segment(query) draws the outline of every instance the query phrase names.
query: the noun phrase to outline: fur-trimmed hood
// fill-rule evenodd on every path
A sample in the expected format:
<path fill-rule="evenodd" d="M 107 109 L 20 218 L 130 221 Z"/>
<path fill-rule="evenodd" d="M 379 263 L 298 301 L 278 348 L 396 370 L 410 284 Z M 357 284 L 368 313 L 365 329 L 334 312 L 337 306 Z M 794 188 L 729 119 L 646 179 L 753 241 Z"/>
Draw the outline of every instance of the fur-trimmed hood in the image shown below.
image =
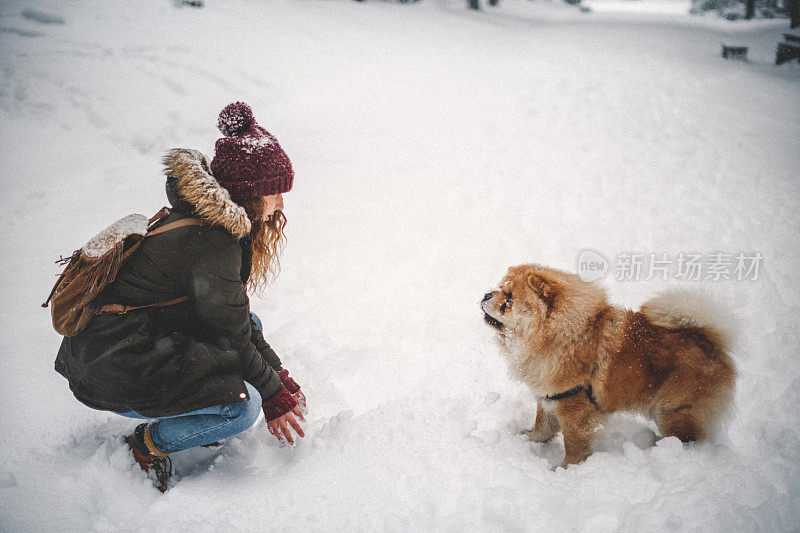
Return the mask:
<path fill-rule="evenodd" d="M 210 163 L 207 157 L 197 150 L 178 148 L 169 151 L 163 158 L 167 180 L 168 197 L 172 191 L 184 202 L 190 206 L 194 214 L 209 225 L 222 227 L 238 239 L 248 235 L 251 229 L 251 223 L 243 207 L 232 200 L 228 191 L 217 182 L 210 171 Z"/>

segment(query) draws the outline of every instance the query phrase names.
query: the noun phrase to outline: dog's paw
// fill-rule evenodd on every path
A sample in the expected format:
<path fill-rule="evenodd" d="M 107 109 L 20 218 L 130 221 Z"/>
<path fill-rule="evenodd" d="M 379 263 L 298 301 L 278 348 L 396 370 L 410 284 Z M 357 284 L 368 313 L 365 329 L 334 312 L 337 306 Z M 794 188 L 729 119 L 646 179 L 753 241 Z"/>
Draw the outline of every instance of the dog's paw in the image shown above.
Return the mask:
<path fill-rule="evenodd" d="M 532 429 L 530 430 L 525 430 L 521 433 L 524 435 L 532 442 L 541 443 L 545 443 L 550 441 L 555 435 L 555 433 L 548 433 Z"/>
<path fill-rule="evenodd" d="M 576 465 L 581 463 L 587 459 L 591 455 L 588 451 L 583 453 L 577 453 L 569 455 L 566 455 L 560 466 L 565 469 L 571 465 Z"/>

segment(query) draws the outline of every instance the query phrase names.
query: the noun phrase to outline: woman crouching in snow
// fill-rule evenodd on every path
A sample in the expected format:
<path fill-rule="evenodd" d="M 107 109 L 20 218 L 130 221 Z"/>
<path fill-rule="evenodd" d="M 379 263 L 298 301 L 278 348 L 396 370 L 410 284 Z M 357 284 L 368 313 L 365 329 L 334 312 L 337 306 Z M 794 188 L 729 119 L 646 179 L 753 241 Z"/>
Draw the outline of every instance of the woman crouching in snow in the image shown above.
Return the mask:
<path fill-rule="evenodd" d="M 166 192 L 173 209 L 154 229 L 185 218 L 197 218 L 196 225 L 187 225 L 148 237 L 123 265 L 115 279 L 92 301 L 96 308 L 108 304 L 144 306 L 188 296 L 187 300 L 174 305 L 133 310 L 123 314 L 100 313 L 92 317 L 85 329 L 73 337 L 64 338 L 55 363 L 56 370 L 67 378 L 76 399 L 93 408 L 112 411 L 131 418 L 158 420 L 141 424 L 125 439 L 142 470 L 155 473 L 160 491 L 165 491 L 171 472 L 170 453 L 219 441 L 251 427 L 263 409 L 270 433 L 283 442 L 294 443 L 290 427 L 302 438 L 303 432 L 296 418 L 303 420 L 305 397 L 262 336 L 260 320 L 250 311 L 246 288 L 258 290 L 277 269 L 279 251 L 284 241 L 283 194 L 291 189 L 293 178 L 291 163 L 275 138 L 255 122 L 250 107 L 240 102 L 228 105 L 219 116 L 218 126 L 225 136 L 217 141 L 212 162 L 196 150 L 174 149 L 165 156 Z"/>

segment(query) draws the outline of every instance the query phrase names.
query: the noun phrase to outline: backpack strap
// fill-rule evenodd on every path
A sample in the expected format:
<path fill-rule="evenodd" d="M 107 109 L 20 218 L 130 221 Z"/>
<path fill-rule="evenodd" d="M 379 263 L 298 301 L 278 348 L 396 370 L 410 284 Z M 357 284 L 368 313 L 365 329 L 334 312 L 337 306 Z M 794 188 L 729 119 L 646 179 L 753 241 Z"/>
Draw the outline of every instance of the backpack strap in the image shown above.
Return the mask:
<path fill-rule="evenodd" d="M 146 237 L 157 235 L 168 231 L 182 227 L 191 226 L 198 226 L 203 225 L 203 220 L 196 218 L 184 218 L 179 220 L 172 222 L 153 230 L 147 232 Z"/>
<path fill-rule="evenodd" d="M 94 314 L 124 314 L 130 311 L 147 308 L 156 308 L 172 306 L 190 300 L 186 295 L 169 301 L 139 306 L 133 306 L 118 304 L 107 304 L 94 311 Z M 153 236 L 182 227 L 203 225 L 203 221 L 198 218 L 183 218 L 147 232 L 144 237 L 149 237 Z M 159 221 L 168 215 L 171 211 L 166 206 L 150 220 L 151 225 Z M 131 253 L 141 244 L 141 240 L 127 251 Z"/>
<path fill-rule="evenodd" d="M 131 306 L 119 304 L 108 304 L 101 307 L 95 311 L 95 314 L 124 314 L 129 311 L 147 308 L 151 308 L 166 307 L 178 304 L 190 300 L 186 295 L 169 301 L 139 306 Z"/>
<path fill-rule="evenodd" d="M 122 263 L 137 250 L 144 238 L 156 235 L 175 229 L 182 227 L 203 225 L 203 222 L 197 218 L 185 218 L 164 225 L 154 230 L 148 231 L 145 235 L 140 238 L 123 253 Z M 150 219 L 150 226 L 164 218 L 171 213 L 168 207 L 163 207 L 159 212 Z"/>
<path fill-rule="evenodd" d="M 148 222 L 148 226 L 150 226 L 164 218 L 171 213 L 171 208 L 164 206 L 154 215 L 150 218 Z"/>

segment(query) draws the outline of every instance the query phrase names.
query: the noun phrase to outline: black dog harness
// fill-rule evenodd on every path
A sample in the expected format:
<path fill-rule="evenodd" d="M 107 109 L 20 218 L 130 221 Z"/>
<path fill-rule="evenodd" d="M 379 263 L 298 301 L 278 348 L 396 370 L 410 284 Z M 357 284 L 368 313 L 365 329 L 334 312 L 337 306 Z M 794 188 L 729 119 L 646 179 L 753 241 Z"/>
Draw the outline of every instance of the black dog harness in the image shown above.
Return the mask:
<path fill-rule="evenodd" d="M 594 396 L 591 384 L 586 385 L 579 385 L 568 390 L 560 393 L 545 396 L 545 400 L 556 401 L 577 395 L 581 392 L 585 392 L 588 399 L 599 412 L 601 409 Z"/>

